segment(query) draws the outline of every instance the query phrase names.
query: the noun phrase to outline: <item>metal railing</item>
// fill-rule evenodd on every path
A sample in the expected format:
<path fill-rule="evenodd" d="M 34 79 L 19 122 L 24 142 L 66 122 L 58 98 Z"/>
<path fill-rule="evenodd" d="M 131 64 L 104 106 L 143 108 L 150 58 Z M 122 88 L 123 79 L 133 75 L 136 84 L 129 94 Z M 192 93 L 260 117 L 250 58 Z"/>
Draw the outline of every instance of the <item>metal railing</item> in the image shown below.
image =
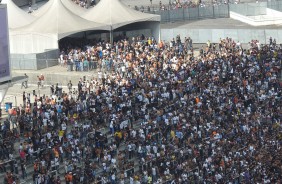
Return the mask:
<path fill-rule="evenodd" d="M 267 8 L 273 9 L 277 11 L 282 11 L 282 1 L 280 0 L 273 0 L 275 1 L 271 0 L 273 1 L 268 1 L 267 4 Z"/>
<path fill-rule="evenodd" d="M 230 11 L 232 11 L 236 13 L 238 13 L 245 16 L 251 16 L 266 15 L 267 2 L 261 2 L 261 3 L 257 3 L 239 4 L 231 4 L 230 7 Z"/>
<path fill-rule="evenodd" d="M 270 8 L 278 11 L 282 11 L 282 0 L 274 1 L 252 1 L 244 3 L 239 3 L 236 1 L 229 0 L 228 3 L 221 1 L 210 3 L 212 2 L 207 2 L 200 4 L 183 4 L 178 7 L 173 5 L 151 6 L 143 6 L 137 7 L 139 6 L 131 7 L 134 9 L 146 13 L 157 14 L 161 16 L 161 22 L 173 22 L 178 21 L 193 20 L 209 18 L 226 18 L 230 17 L 230 10 L 240 14 L 247 16 L 251 16 L 266 15 L 266 8 Z"/>
<path fill-rule="evenodd" d="M 154 9 L 143 9 L 145 10 L 139 9 L 140 10 L 146 13 L 157 14 L 161 16 L 161 22 L 173 22 L 177 21 L 194 20 L 208 18 L 222 18 L 229 17 L 229 5 L 227 4 L 217 4 L 219 5 L 204 6 L 186 7 L 174 9 L 170 9 L 164 10 L 158 9 L 152 8 Z"/>

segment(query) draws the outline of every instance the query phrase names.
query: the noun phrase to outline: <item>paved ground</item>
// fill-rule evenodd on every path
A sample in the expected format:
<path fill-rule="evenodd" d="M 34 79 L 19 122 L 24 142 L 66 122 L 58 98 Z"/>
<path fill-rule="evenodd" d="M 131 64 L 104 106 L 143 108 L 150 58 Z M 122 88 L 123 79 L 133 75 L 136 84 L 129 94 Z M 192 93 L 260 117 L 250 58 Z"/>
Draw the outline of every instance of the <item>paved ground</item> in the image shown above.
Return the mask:
<path fill-rule="evenodd" d="M 36 94 L 40 94 L 41 96 L 44 94 L 49 96 L 50 94 L 50 89 L 49 85 L 42 88 L 41 87 L 38 89 L 37 85 L 28 83 L 30 84 L 29 85 L 28 88 L 21 88 L 21 84 L 17 84 L 12 87 L 9 88 L 5 97 L 2 104 L 2 108 L 3 110 L 5 106 L 4 106 L 6 102 L 12 102 L 13 104 L 13 106 L 19 106 L 23 104 L 23 102 L 22 95 L 24 91 L 27 93 L 33 94 L 33 90 L 35 90 Z M 66 91 L 68 87 L 64 86 L 63 86 L 63 90 Z M 31 103 L 35 102 L 34 101 L 34 100 L 31 94 Z M 2 112 L 5 114 L 4 109 Z"/>

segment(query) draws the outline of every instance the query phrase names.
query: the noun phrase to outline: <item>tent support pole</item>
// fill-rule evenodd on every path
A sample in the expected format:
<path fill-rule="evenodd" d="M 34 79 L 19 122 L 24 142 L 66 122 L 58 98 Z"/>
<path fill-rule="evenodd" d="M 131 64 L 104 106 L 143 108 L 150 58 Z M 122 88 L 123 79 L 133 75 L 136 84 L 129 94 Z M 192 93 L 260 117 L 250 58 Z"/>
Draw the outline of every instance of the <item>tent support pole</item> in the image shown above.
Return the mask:
<path fill-rule="evenodd" d="M 87 39 L 87 35 L 85 30 L 84 32 L 84 37 L 85 41 Z"/>
<path fill-rule="evenodd" d="M 113 30 L 111 25 L 110 34 L 110 43 L 112 46 L 113 42 Z"/>

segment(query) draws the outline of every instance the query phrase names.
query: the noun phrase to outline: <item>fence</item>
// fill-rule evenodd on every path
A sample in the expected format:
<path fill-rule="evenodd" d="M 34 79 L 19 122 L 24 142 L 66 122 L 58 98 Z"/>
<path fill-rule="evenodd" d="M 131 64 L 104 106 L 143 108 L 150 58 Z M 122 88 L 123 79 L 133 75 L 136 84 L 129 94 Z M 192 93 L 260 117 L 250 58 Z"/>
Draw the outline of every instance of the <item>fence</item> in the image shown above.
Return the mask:
<path fill-rule="evenodd" d="M 31 59 L 25 58 L 20 58 L 12 57 L 10 58 L 11 62 L 11 65 L 12 69 L 21 70 L 38 70 L 50 67 L 55 66 L 59 64 L 58 59 L 37 59 L 29 58 Z"/>
<path fill-rule="evenodd" d="M 268 1 L 267 4 L 267 8 L 273 9 L 278 11 L 282 11 L 282 1 L 281 0 L 279 1 Z"/>
<path fill-rule="evenodd" d="M 255 3 L 237 4 L 230 4 L 230 11 L 232 11 L 236 13 L 238 13 L 245 16 L 250 16 L 265 15 L 266 13 L 267 3 L 265 2 L 261 2 L 259 3 Z"/>
<path fill-rule="evenodd" d="M 144 12 L 149 13 L 157 14 L 161 16 L 161 21 L 162 23 L 169 22 L 181 21 L 190 20 L 194 20 L 208 18 L 225 18 L 229 17 L 229 5 L 227 4 L 221 4 L 217 5 L 206 6 L 200 7 L 201 6 L 196 7 L 190 7 L 182 8 L 167 10 L 159 10 L 153 9 L 152 11 L 148 9 L 144 10 Z"/>
<path fill-rule="evenodd" d="M 238 4 L 234 3 L 236 1 L 229 0 L 227 4 L 223 3 L 212 4 L 206 2 L 205 4 L 189 6 L 184 6 L 179 8 L 171 7 L 168 5 L 163 9 L 159 7 L 150 6 L 146 7 L 143 6 L 139 7 L 135 6 L 134 9 L 140 11 L 147 13 L 156 14 L 161 15 L 161 23 L 178 21 L 193 20 L 211 18 L 230 18 L 230 11 L 238 13 L 242 15 L 249 16 L 266 15 L 266 8 L 270 8 L 278 11 L 282 11 L 282 0 L 276 1 L 266 1 L 242 3 Z"/>
<path fill-rule="evenodd" d="M 10 56 L 11 65 L 11 69 L 18 69 L 23 70 L 21 69 L 30 70 L 38 70 L 46 68 L 53 66 L 58 65 L 58 61 L 59 51 L 58 49 L 54 49 L 52 50 L 45 50 L 44 52 L 40 53 L 19 54 L 13 53 Z"/>

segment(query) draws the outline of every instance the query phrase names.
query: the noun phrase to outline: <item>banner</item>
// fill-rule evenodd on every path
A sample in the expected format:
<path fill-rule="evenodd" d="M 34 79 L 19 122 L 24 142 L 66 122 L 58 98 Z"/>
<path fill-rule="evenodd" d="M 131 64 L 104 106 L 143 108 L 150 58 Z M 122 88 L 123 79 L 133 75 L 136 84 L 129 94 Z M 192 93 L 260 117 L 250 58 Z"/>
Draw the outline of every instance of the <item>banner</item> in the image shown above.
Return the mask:
<path fill-rule="evenodd" d="M 9 52 L 9 45 L 8 41 L 9 39 L 8 28 L 7 9 L 6 5 L 0 5 L 0 82 L 4 82 L 9 80 L 11 79 L 10 75 L 10 71 Z"/>

